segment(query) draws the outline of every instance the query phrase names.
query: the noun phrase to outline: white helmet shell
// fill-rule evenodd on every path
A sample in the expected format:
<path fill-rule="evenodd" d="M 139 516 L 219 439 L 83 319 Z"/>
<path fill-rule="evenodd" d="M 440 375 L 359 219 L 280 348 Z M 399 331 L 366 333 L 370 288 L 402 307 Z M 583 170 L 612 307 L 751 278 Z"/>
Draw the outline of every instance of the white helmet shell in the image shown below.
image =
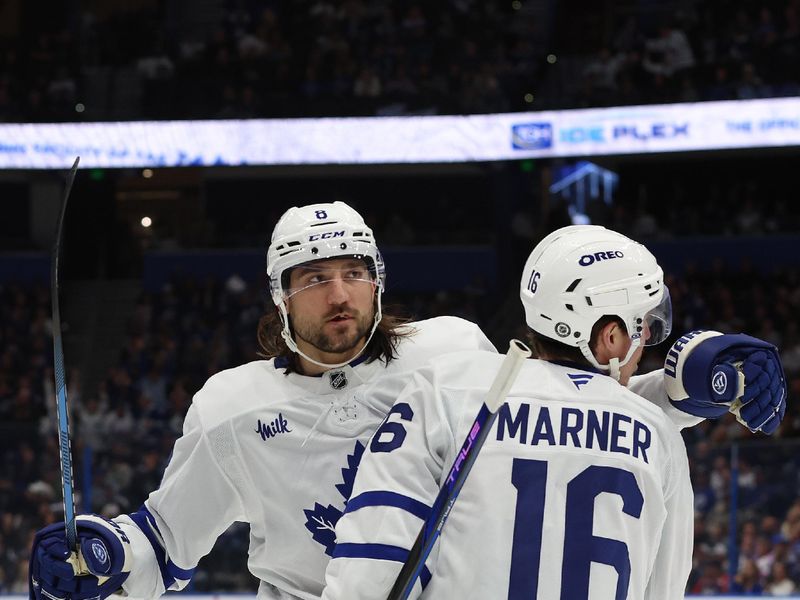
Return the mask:
<path fill-rule="evenodd" d="M 636 346 L 643 342 L 649 345 L 665 340 L 671 328 L 671 306 L 662 271 L 655 258 L 644 246 L 616 232 L 595 225 L 578 225 L 561 228 L 544 238 L 532 251 L 522 273 L 520 292 L 528 326 L 539 334 L 570 346 L 580 348 L 586 357 L 592 356 L 588 346 L 593 325 L 604 315 L 616 315 L 623 321 Z M 650 329 L 650 339 L 641 340 L 645 327 Z"/>
<path fill-rule="evenodd" d="M 324 203 L 290 208 L 283 215 L 274 228 L 267 256 L 267 273 L 272 299 L 277 307 L 287 298 L 285 275 L 290 269 L 307 262 L 330 258 L 343 258 L 356 256 L 365 260 L 378 284 L 378 294 L 383 292 L 385 281 L 385 268 L 371 229 L 366 225 L 360 214 L 345 203 L 337 201 L 333 203 Z"/>

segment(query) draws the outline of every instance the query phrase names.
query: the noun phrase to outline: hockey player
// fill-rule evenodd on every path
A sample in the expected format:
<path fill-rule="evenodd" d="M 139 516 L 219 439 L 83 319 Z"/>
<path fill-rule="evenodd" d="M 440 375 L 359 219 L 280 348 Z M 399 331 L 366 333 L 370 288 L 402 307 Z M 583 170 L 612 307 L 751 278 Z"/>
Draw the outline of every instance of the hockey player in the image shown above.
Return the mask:
<path fill-rule="evenodd" d="M 76 570 L 66 560 L 68 556 L 63 525 L 50 525 L 37 534 L 31 556 L 31 598 L 100 599 L 121 589 L 134 598 L 152 598 L 187 585 L 200 558 L 209 552 L 218 537 L 233 521 L 247 521 L 251 529 L 248 568 L 260 581 L 259 598 L 319 598 L 324 584 L 324 572 L 335 544 L 334 527 L 350 495 L 357 465 L 371 435 L 381 424 L 411 373 L 435 356 L 458 350 L 495 350 L 476 325 L 448 316 L 407 324 L 383 311 L 384 265 L 370 229 L 357 212 L 340 202 L 289 209 L 276 225 L 268 251 L 267 270 L 275 312 L 263 317 L 258 337 L 268 358 L 215 374 L 195 396 L 161 484 L 135 513 L 110 520 L 84 515 L 77 520 L 82 562 Z M 382 429 L 381 447 L 387 450 L 403 442 L 402 414 L 393 413 Z M 667 403 L 663 375 L 661 371 L 638 378 L 656 400 Z M 698 420 L 681 409 L 673 411 L 676 419 Z M 369 382 L 373 391 L 367 397 L 360 392 Z"/>
<path fill-rule="evenodd" d="M 260 581 L 260 598 L 319 598 L 323 585 L 325 567 L 334 546 L 334 525 L 343 510 L 364 445 L 392 405 L 400 387 L 363 401 L 353 392 L 366 382 L 418 368 L 433 356 L 458 349 L 495 349 L 476 325 L 450 316 L 410 324 L 382 310 L 381 299 L 385 281 L 384 264 L 372 233 L 357 212 L 340 202 L 289 209 L 275 226 L 268 252 L 268 278 L 276 312 L 263 317 L 258 333 L 262 348 L 274 358 L 254 362 L 214 375 L 195 396 L 161 484 L 137 512 L 108 521 L 86 516 L 77 519 L 82 553 L 94 574 L 112 577 L 101 584 L 96 576 L 73 577 L 71 565 L 64 563 L 63 525 L 46 527 L 38 536 L 31 566 L 33 594 L 38 596 L 84 598 L 107 596 L 122 587 L 129 596 L 148 599 L 185 586 L 200 558 L 209 552 L 217 539 L 235 520 L 250 523 L 249 569 Z M 98 564 L 94 550 L 99 547 L 106 560 Z"/>
<path fill-rule="evenodd" d="M 660 266 L 644 246 L 600 226 L 563 227 L 543 240 L 531 253 L 521 277 L 521 296 L 537 359 L 526 360 L 451 512 L 412 597 L 436 598 L 532 600 L 536 598 L 584 600 L 588 598 L 682 600 L 692 559 L 693 499 L 686 451 L 677 426 L 661 409 L 626 388 L 646 346 L 664 341 L 671 329 L 670 299 Z M 324 600 L 385 600 L 490 387 L 503 356 L 481 350 L 440 356 L 415 374 L 391 410 L 403 420 L 388 420 L 377 430 L 363 458 L 347 510 L 337 525 L 337 546 L 327 571 Z M 708 369 L 709 356 L 696 343 L 686 356 L 681 345 L 677 350 L 681 370 Z M 778 395 L 786 392 L 778 363 L 769 384 Z M 728 359 L 720 373 L 738 378 L 738 372 Z M 727 336 L 758 346 L 761 342 L 745 336 Z M 775 420 L 774 411 L 757 409 L 764 419 Z M 403 440 L 385 447 L 384 437 Z M 721 335 L 710 335 L 704 342 L 710 345 Z"/>

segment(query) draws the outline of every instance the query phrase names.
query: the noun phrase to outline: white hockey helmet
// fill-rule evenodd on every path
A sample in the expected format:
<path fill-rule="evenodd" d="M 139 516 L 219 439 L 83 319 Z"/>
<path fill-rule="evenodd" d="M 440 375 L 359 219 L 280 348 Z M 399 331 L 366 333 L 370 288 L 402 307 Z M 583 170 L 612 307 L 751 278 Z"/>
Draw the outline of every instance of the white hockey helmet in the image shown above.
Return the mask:
<path fill-rule="evenodd" d="M 640 344 L 652 345 L 665 341 L 671 330 L 671 302 L 662 271 L 655 258 L 644 246 L 616 232 L 594 225 L 576 225 L 558 229 L 543 239 L 530 254 L 522 273 L 520 292 L 528 326 L 539 334 L 580 350 L 590 363 L 619 377 L 619 367 L 627 363 Z M 599 365 L 589 346 L 593 326 L 603 315 L 614 315 L 622 320 L 632 341 L 630 350 L 622 362 L 612 358 L 611 365 Z M 645 332 L 650 336 L 643 339 Z"/>
<path fill-rule="evenodd" d="M 267 274 L 272 299 L 279 311 L 283 324 L 282 336 L 291 350 L 317 365 L 333 368 L 347 363 L 333 364 L 321 363 L 307 356 L 298 349 L 291 333 L 286 306 L 286 302 L 291 294 L 288 285 L 290 269 L 305 263 L 325 259 L 353 257 L 364 260 L 376 287 L 376 306 L 373 326 L 364 347 L 368 344 L 382 317 L 381 297 L 385 284 L 385 267 L 371 229 L 367 226 L 359 213 L 345 203 L 339 201 L 290 208 L 280 218 L 273 231 L 267 255 Z"/>

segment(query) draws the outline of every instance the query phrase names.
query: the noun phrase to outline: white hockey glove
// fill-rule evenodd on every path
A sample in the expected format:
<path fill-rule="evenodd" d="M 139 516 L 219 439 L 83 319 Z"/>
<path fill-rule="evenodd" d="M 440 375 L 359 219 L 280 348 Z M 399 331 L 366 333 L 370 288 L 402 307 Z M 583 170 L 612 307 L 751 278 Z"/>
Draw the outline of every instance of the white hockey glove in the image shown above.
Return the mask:
<path fill-rule="evenodd" d="M 680 410 L 700 417 L 717 418 L 729 411 L 735 415 L 737 420 L 753 432 L 758 431 L 770 434 L 776 430 L 785 413 L 787 392 L 786 381 L 777 348 L 768 342 L 743 334 L 724 334 L 714 331 L 693 331 L 678 339 L 668 353 L 664 367 L 666 390 L 672 404 Z"/>

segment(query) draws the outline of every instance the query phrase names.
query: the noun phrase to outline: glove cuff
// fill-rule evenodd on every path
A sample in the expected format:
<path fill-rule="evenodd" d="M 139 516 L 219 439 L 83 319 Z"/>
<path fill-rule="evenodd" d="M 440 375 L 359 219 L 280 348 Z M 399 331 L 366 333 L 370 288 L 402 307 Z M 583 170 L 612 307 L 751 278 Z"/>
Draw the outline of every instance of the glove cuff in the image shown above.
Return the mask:
<path fill-rule="evenodd" d="M 670 349 L 667 355 L 664 366 L 664 378 L 667 394 L 673 403 L 688 399 L 706 399 L 710 396 L 707 391 L 691 389 L 697 386 L 702 386 L 706 384 L 708 378 L 706 374 L 711 370 L 709 364 L 698 365 L 699 362 L 707 363 L 714 356 L 704 356 L 705 361 L 692 361 L 695 364 L 689 364 L 690 357 L 700 344 L 710 339 L 724 335 L 720 332 L 714 331 L 695 330 L 686 334 L 677 340 Z M 699 367 L 701 369 L 706 368 L 699 378 L 691 375 Z"/>

